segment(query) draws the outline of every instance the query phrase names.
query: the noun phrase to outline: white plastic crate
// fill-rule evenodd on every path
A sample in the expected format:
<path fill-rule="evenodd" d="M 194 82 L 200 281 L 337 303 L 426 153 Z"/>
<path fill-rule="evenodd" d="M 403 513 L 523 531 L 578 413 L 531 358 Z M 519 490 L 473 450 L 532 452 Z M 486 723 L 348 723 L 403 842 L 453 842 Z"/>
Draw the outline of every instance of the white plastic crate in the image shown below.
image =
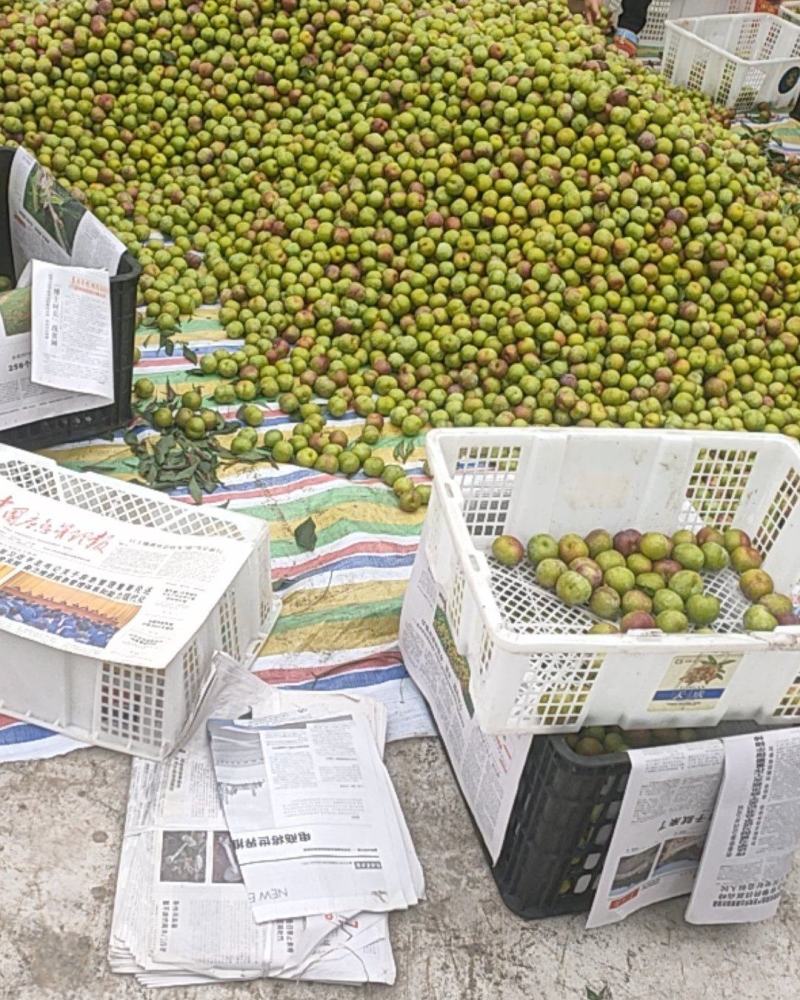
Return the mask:
<path fill-rule="evenodd" d="M 793 106 L 800 94 L 800 25 L 770 14 L 755 13 L 724 16 L 696 17 L 667 22 L 661 72 L 673 83 L 703 92 L 717 104 L 734 110 L 737 115 L 747 114 L 755 106 L 765 103 L 778 110 Z"/>
<path fill-rule="evenodd" d="M 490 733 L 575 731 L 586 724 L 647 728 L 713 725 L 725 718 L 784 724 L 800 721 L 800 627 L 755 634 L 741 632 L 741 616 L 746 606 L 733 571 L 706 576 L 706 587 L 723 601 L 718 633 L 590 635 L 585 632 L 597 619 L 585 608 L 570 608 L 536 584 L 530 564 L 504 569 L 488 553 L 495 536 L 508 532 L 526 542 L 535 532 L 587 534 L 593 528 L 675 531 L 682 527 L 737 526 L 751 534 L 780 593 L 794 591 L 800 572 L 800 447 L 788 438 L 732 433 L 566 429 L 475 430 L 432 431 L 427 438 L 427 454 L 434 478 L 434 489 L 418 555 L 432 576 L 458 652 L 468 663 L 470 692 L 481 727 Z M 711 663 L 725 661 L 722 679 L 703 683 L 690 669 Z M 411 594 L 402 615 L 417 602 Z M 407 626 L 401 622 L 401 648 Z"/>
<path fill-rule="evenodd" d="M 212 654 L 219 649 L 245 664 L 255 656 L 279 612 L 280 602 L 272 592 L 269 555 L 269 533 L 264 521 L 206 506 L 198 507 L 170 500 L 146 488 L 91 474 L 80 474 L 62 468 L 51 460 L 0 445 L 0 477 L 36 494 L 129 523 L 187 536 L 227 538 L 250 545 L 251 552 L 208 619 L 197 623 L 196 631 L 181 653 L 162 669 L 133 666 L 73 654 L 6 632 L 1 633 L 2 667 L 0 674 L 0 711 L 37 723 L 84 741 L 144 757 L 161 758 L 177 745 L 211 675 Z"/>
<path fill-rule="evenodd" d="M 786 0 L 780 6 L 780 17 L 796 25 L 800 25 L 800 0 Z"/>
<path fill-rule="evenodd" d="M 705 0 L 699 5 L 691 0 L 652 0 L 647 12 L 647 18 L 644 26 L 639 35 L 639 49 L 662 49 L 664 44 L 666 22 L 675 20 L 700 13 L 704 15 L 714 15 L 740 13 L 746 13 L 753 10 L 754 0 Z M 622 0 L 615 0 L 609 7 L 616 22 L 622 7 Z"/>

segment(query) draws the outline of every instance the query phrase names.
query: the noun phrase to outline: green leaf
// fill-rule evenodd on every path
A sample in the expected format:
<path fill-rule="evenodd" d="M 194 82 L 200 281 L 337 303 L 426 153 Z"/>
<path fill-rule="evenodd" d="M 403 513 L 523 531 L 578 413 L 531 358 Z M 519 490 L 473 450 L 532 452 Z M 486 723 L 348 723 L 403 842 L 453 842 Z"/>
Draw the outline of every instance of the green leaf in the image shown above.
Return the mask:
<path fill-rule="evenodd" d="M 393 457 L 402 465 L 410 456 L 413 452 L 416 446 L 414 441 L 411 439 L 403 439 L 397 444 L 393 450 Z"/>
<path fill-rule="evenodd" d="M 194 475 L 194 470 L 189 467 L 182 469 L 173 471 L 163 469 L 159 470 L 158 479 L 160 485 L 170 487 L 181 485 L 188 485 Z"/>
<path fill-rule="evenodd" d="M 317 543 L 316 524 L 310 516 L 298 526 L 294 532 L 294 538 L 298 548 L 304 551 L 313 551 Z"/>
<path fill-rule="evenodd" d="M 190 495 L 196 504 L 202 504 L 203 492 L 195 476 L 189 482 L 188 487 Z"/>
<path fill-rule="evenodd" d="M 166 388 L 166 396 L 168 402 L 172 402 L 176 397 L 177 399 L 177 394 L 171 385 L 168 377 L 165 384 Z"/>
<path fill-rule="evenodd" d="M 175 471 L 179 472 L 190 468 L 190 463 L 187 456 L 183 452 L 176 451 L 169 454 L 162 464 L 163 471 Z"/>
<path fill-rule="evenodd" d="M 196 353 L 190 348 L 184 344 L 182 348 L 183 357 L 191 363 L 191 364 L 196 365 L 198 364 L 198 357 Z"/>
<path fill-rule="evenodd" d="M 155 460 L 158 465 L 162 465 L 167 456 L 175 444 L 175 439 L 173 435 L 169 434 L 161 437 L 155 447 Z"/>
<path fill-rule="evenodd" d="M 167 356 L 172 357 L 174 353 L 175 347 L 174 342 L 170 339 L 166 339 L 163 344 L 164 350 Z"/>
<path fill-rule="evenodd" d="M 123 441 L 127 446 L 133 450 L 139 449 L 139 438 L 134 429 L 129 429 L 124 432 L 123 437 Z"/>

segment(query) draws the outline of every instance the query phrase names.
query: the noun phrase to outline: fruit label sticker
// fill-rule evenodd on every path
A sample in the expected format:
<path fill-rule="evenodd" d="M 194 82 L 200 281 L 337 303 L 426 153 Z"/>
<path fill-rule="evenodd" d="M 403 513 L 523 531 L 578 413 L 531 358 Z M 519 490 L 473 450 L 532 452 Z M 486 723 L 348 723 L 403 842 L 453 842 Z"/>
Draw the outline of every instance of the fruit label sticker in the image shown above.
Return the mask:
<path fill-rule="evenodd" d="M 712 707 L 709 702 L 718 701 L 723 695 L 742 657 L 723 654 L 716 656 L 709 654 L 680 655 L 673 658 L 648 707 L 651 712 L 704 710 Z"/>

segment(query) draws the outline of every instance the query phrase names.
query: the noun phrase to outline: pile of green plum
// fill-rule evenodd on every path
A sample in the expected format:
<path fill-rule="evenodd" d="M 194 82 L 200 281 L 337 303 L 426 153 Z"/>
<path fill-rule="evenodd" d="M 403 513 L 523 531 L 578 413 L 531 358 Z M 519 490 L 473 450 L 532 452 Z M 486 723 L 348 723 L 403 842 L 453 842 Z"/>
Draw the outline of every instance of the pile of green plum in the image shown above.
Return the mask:
<path fill-rule="evenodd" d="M 534 534 L 525 545 L 513 535 L 500 535 L 492 543 L 491 552 L 494 560 L 507 568 L 527 562 L 533 569 L 537 585 L 556 594 L 566 606 L 585 607 L 598 619 L 588 630 L 592 633 L 612 633 L 656 629 L 666 633 L 681 633 L 691 629 L 709 631 L 721 613 L 721 598 L 706 592 L 704 574 L 714 574 L 729 568 L 737 574 L 740 591 L 750 604 L 743 616 L 743 628 L 748 631 L 771 631 L 778 627 L 800 624 L 789 596 L 775 593 L 773 580 L 762 567 L 763 557 L 746 532 L 733 527 L 722 530 L 705 526 L 697 532 L 682 528 L 670 536 L 657 531 L 622 530 L 613 535 L 604 529 L 595 529 L 584 537 L 570 532 L 558 539 L 547 533 Z"/>
<path fill-rule="evenodd" d="M 577 733 L 568 734 L 564 737 L 571 750 L 582 756 L 596 756 L 621 752 L 653 746 L 692 742 L 698 739 L 697 731 L 691 728 L 665 729 L 647 729 L 625 730 L 617 726 L 585 726 Z"/>

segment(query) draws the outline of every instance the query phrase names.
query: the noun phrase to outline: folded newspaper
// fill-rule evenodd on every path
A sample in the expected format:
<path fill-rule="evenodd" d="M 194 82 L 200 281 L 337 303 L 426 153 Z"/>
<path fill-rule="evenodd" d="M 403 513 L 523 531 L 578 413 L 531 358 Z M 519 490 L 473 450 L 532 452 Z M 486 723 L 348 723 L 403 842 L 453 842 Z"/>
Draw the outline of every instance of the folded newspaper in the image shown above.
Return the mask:
<path fill-rule="evenodd" d="M 387 912 L 416 904 L 423 892 L 422 871 L 380 751 L 385 724 L 382 719 L 379 741 L 369 719 L 343 696 L 316 699 L 308 706 L 253 719 L 210 720 L 211 749 L 222 802 L 242 877 L 250 895 L 254 917 L 258 923 L 330 912 L 369 911 Z"/>
<path fill-rule="evenodd" d="M 108 956 L 113 972 L 134 974 L 141 985 L 149 987 L 187 985 L 268 977 L 345 983 L 394 982 L 395 974 L 386 913 L 335 910 L 258 923 L 254 918 L 252 897 L 245 882 L 219 798 L 211 754 L 204 726 L 197 728 L 180 751 L 161 764 L 134 759 Z M 386 723 L 385 707 L 367 698 L 273 689 L 223 655 L 216 654 L 215 685 L 204 703 L 218 716 L 252 715 L 257 718 L 308 710 L 334 715 L 345 712 L 367 724 L 374 745 L 382 750 Z"/>

